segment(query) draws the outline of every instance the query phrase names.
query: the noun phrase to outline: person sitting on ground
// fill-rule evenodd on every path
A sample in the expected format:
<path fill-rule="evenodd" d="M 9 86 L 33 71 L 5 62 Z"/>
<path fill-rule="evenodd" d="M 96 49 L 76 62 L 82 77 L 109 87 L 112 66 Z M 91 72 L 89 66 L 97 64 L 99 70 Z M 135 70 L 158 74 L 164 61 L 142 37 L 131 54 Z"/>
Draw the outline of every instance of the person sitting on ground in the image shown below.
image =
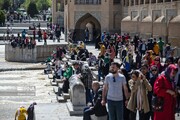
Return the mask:
<path fill-rule="evenodd" d="M 90 69 L 89 68 L 86 64 L 83 64 L 78 62 L 74 62 L 73 65 L 74 69 L 75 69 L 74 73 L 78 75 L 79 75 L 79 77 L 84 85 L 86 92 L 86 103 L 91 102 L 92 102 L 92 97 L 90 93 L 90 91 L 92 87 L 92 82 L 93 76 Z"/>
<path fill-rule="evenodd" d="M 79 47 L 79 51 L 77 55 L 78 60 L 82 61 L 86 61 L 86 57 L 85 50 L 83 48 Z"/>
<path fill-rule="evenodd" d="M 27 120 L 34 120 L 34 105 L 38 105 L 37 104 L 36 102 L 33 102 L 29 107 L 27 110 L 28 115 Z"/>
<path fill-rule="evenodd" d="M 80 74 L 81 73 L 81 69 L 80 64 L 79 62 L 74 62 L 73 64 L 74 70 L 74 74 Z"/>
<path fill-rule="evenodd" d="M 77 53 L 75 49 L 72 49 L 71 56 L 71 57 L 72 60 L 76 60 L 77 58 Z"/>
<path fill-rule="evenodd" d="M 64 81 L 63 84 L 63 88 L 62 88 L 64 93 L 68 93 L 69 85 L 69 79 L 73 74 L 73 70 L 72 66 L 70 66 L 67 62 L 65 65 L 66 69 L 64 73 L 63 74 L 64 79 L 62 80 Z"/>
<path fill-rule="evenodd" d="M 55 72 L 53 76 L 53 82 L 55 82 L 55 79 L 61 79 L 62 75 L 62 67 L 60 66 L 56 66 Z"/>
<path fill-rule="evenodd" d="M 26 120 L 26 118 L 28 114 L 26 108 L 24 106 L 20 106 L 17 110 L 15 114 L 15 119 L 16 120 L 16 118 L 19 118 L 17 120 Z"/>
<path fill-rule="evenodd" d="M 51 66 L 48 62 L 47 67 L 48 68 L 44 69 L 44 73 L 47 74 L 51 71 L 53 70 L 51 70 Z"/>
<path fill-rule="evenodd" d="M 93 94 L 94 93 L 93 101 L 92 105 L 90 105 L 86 107 L 85 107 L 83 115 L 83 120 L 91 120 L 90 114 L 91 115 L 95 114 L 95 116 L 103 116 L 107 115 L 107 113 L 106 106 L 102 106 L 101 102 L 102 98 L 102 88 L 101 90 L 99 82 L 95 81 L 92 83 Z"/>
<path fill-rule="evenodd" d="M 79 45 L 80 48 L 85 49 L 85 46 L 83 42 L 81 41 Z"/>
<path fill-rule="evenodd" d="M 94 56 L 92 52 L 90 52 L 89 55 L 88 63 L 90 67 L 91 66 L 95 65 L 95 64 L 97 60 L 95 54 Z"/>

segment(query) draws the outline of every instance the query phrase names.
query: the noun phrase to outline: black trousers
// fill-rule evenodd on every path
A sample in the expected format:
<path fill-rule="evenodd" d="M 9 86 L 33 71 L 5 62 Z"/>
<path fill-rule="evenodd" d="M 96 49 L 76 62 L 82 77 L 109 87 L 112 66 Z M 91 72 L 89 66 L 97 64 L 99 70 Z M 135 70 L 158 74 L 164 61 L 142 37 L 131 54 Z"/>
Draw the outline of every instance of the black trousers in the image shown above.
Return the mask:
<path fill-rule="evenodd" d="M 83 120 L 91 120 L 91 117 L 90 116 L 94 114 L 94 109 L 90 109 L 90 107 L 85 107 L 84 110 L 83 116 Z"/>
<path fill-rule="evenodd" d="M 142 111 L 138 111 L 139 113 L 139 120 L 149 120 L 149 113 L 145 113 Z M 136 113 L 131 111 L 130 112 L 130 120 L 136 120 Z"/>

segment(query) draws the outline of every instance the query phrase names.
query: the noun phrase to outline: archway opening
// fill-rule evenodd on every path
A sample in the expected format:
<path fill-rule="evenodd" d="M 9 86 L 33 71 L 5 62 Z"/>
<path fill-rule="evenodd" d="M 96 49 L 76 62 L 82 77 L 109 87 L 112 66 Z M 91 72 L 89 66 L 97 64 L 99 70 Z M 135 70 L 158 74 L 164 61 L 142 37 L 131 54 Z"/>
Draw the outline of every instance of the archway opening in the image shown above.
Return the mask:
<path fill-rule="evenodd" d="M 76 23 L 74 32 L 73 39 L 75 41 L 87 41 L 85 40 L 95 42 L 97 36 L 101 34 L 101 26 L 98 20 L 90 14 L 88 13 L 86 14 L 79 19 Z"/>

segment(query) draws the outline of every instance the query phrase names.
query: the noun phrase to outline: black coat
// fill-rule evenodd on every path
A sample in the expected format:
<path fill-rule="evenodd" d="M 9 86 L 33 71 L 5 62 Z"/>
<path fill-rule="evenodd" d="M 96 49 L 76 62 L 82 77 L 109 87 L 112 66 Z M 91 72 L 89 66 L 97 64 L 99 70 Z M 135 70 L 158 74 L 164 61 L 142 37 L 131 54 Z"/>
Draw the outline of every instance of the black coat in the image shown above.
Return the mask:
<path fill-rule="evenodd" d="M 95 116 L 103 116 L 107 115 L 107 113 L 106 106 L 102 106 L 101 102 L 102 100 L 102 89 L 99 89 L 97 93 L 94 94 L 93 105 L 95 106 L 93 107 L 95 114 Z"/>

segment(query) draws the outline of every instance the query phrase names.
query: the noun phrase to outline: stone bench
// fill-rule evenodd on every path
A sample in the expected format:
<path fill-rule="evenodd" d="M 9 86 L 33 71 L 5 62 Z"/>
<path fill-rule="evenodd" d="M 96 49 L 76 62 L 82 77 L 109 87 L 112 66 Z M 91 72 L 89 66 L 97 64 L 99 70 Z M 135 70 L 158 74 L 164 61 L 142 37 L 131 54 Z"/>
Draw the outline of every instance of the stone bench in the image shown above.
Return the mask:
<path fill-rule="evenodd" d="M 91 120 L 107 120 L 108 118 L 107 114 L 106 116 L 102 116 L 98 117 L 93 114 L 92 116 L 91 114 Z"/>
<path fill-rule="evenodd" d="M 57 84 L 59 83 L 63 83 L 63 80 L 61 79 L 57 79 L 56 77 L 56 80 L 55 80 Z"/>
<path fill-rule="evenodd" d="M 62 102 L 67 102 L 67 99 L 71 97 L 68 97 L 68 93 L 66 94 L 67 93 L 63 93 L 62 89 L 63 85 L 63 83 L 58 83 L 58 86 L 53 88 L 54 93 L 55 91 L 57 101 L 61 103 Z"/>
<path fill-rule="evenodd" d="M 86 101 L 85 88 L 82 82 L 78 77 L 77 75 L 72 75 L 69 80 L 70 92 L 70 102 L 71 100 L 70 104 L 67 104 L 68 109 L 70 113 L 70 115 L 83 115 L 83 110 L 86 105 Z"/>
<path fill-rule="evenodd" d="M 51 79 L 53 79 L 53 74 L 48 74 L 48 78 Z"/>
<path fill-rule="evenodd" d="M 70 98 L 70 94 L 68 93 L 63 93 L 62 89 L 63 85 L 63 81 L 61 79 L 61 82 L 56 82 L 58 86 L 53 88 L 54 93 L 55 91 L 56 97 L 58 102 L 66 102 L 68 98 L 69 100 Z"/>

